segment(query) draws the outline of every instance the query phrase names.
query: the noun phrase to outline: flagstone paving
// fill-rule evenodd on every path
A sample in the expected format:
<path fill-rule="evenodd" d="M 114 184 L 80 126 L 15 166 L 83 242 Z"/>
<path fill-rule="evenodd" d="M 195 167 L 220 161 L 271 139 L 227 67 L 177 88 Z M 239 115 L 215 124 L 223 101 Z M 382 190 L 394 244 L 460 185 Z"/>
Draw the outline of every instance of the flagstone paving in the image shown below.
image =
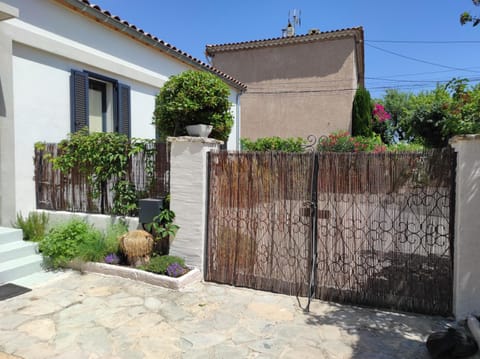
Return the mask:
<path fill-rule="evenodd" d="M 62 274 L 26 294 L 0 302 L 0 359 L 66 358 L 70 359 L 125 358 L 131 359 L 152 358 L 342 358 L 366 359 L 371 358 L 428 358 L 424 343 L 428 334 L 445 327 L 447 322 L 444 318 L 398 313 L 313 301 L 308 314 L 298 305 L 305 306 L 307 299 L 208 283 L 197 283 L 178 292 L 126 279 L 92 274 L 81 274 L 71 271 Z"/>

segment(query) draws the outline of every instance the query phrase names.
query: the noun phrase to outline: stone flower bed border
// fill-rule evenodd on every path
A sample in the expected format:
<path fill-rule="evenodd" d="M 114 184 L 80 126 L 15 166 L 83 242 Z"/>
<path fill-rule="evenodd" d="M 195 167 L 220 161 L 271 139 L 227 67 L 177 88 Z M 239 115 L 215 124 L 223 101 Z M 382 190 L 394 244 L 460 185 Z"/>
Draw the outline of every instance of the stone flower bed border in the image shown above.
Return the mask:
<path fill-rule="evenodd" d="M 202 281 L 201 272 L 196 268 L 190 268 L 189 272 L 178 278 L 170 277 L 165 275 L 157 274 L 133 268 L 102 263 L 86 262 L 81 263 L 77 262 L 78 263 L 70 263 L 70 268 L 84 272 L 97 273 L 107 275 L 117 276 L 143 282 L 154 285 L 176 290 L 181 289 L 190 284 Z"/>

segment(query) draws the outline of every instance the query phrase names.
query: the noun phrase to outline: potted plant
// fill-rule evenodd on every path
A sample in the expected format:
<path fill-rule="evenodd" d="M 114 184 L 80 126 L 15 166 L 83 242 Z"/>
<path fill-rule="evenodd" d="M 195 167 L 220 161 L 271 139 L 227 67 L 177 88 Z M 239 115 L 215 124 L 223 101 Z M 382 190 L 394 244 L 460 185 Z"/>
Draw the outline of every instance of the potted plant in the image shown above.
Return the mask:
<path fill-rule="evenodd" d="M 154 252 L 161 254 L 168 254 L 169 250 L 170 241 L 174 238 L 179 228 L 179 226 L 173 223 L 175 217 L 175 213 L 169 209 L 165 208 L 158 215 L 153 218 L 152 222 L 145 224 L 145 229 L 153 235 L 155 243 L 154 244 Z"/>
<path fill-rule="evenodd" d="M 208 136 L 203 130 L 207 130 L 211 127 L 211 137 L 227 142 L 233 123 L 233 117 L 231 111 L 231 104 L 229 100 L 230 91 L 228 86 L 217 76 L 211 73 L 190 70 L 170 78 L 161 89 L 156 99 L 154 121 L 161 139 L 171 136 L 182 136 L 187 134 L 187 129 L 192 130 L 191 135 Z M 195 129 L 189 126 L 202 125 Z"/>

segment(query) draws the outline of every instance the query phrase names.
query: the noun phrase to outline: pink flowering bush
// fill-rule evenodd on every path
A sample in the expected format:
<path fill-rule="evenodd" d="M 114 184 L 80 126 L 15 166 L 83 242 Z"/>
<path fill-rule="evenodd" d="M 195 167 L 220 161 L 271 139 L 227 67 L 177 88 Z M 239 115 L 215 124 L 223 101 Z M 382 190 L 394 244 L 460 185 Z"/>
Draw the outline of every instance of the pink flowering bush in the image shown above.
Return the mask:
<path fill-rule="evenodd" d="M 372 113 L 372 126 L 373 132 L 379 135 L 384 143 L 390 144 L 393 140 L 393 134 L 392 127 L 390 119 L 391 119 L 391 115 L 386 111 L 383 105 L 379 104 L 375 104 Z"/>
<path fill-rule="evenodd" d="M 391 119 L 391 115 L 387 112 L 386 111 L 383 105 L 379 104 L 375 104 L 374 107 L 372 114 L 375 121 L 381 123 Z"/>
<path fill-rule="evenodd" d="M 383 143 L 379 136 L 369 137 L 365 137 L 361 136 L 353 137 L 346 131 L 339 131 L 331 134 L 327 137 L 321 138 L 317 147 L 318 151 L 323 152 L 365 152 L 382 153 L 386 151 L 387 147 Z"/>

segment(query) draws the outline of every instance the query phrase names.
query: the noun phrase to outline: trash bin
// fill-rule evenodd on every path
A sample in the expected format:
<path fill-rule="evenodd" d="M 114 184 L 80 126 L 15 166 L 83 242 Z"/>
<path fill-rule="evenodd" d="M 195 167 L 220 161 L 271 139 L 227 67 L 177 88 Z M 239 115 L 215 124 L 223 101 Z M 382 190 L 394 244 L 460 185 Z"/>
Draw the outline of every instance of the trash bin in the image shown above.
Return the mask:
<path fill-rule="evenodd" d="M 164 206 L 164 198 L 157 199 L 151 198 L 139 199 L 139 223 L 144 224 L 151 223 L 156 216 L 163 210 Z"/>

